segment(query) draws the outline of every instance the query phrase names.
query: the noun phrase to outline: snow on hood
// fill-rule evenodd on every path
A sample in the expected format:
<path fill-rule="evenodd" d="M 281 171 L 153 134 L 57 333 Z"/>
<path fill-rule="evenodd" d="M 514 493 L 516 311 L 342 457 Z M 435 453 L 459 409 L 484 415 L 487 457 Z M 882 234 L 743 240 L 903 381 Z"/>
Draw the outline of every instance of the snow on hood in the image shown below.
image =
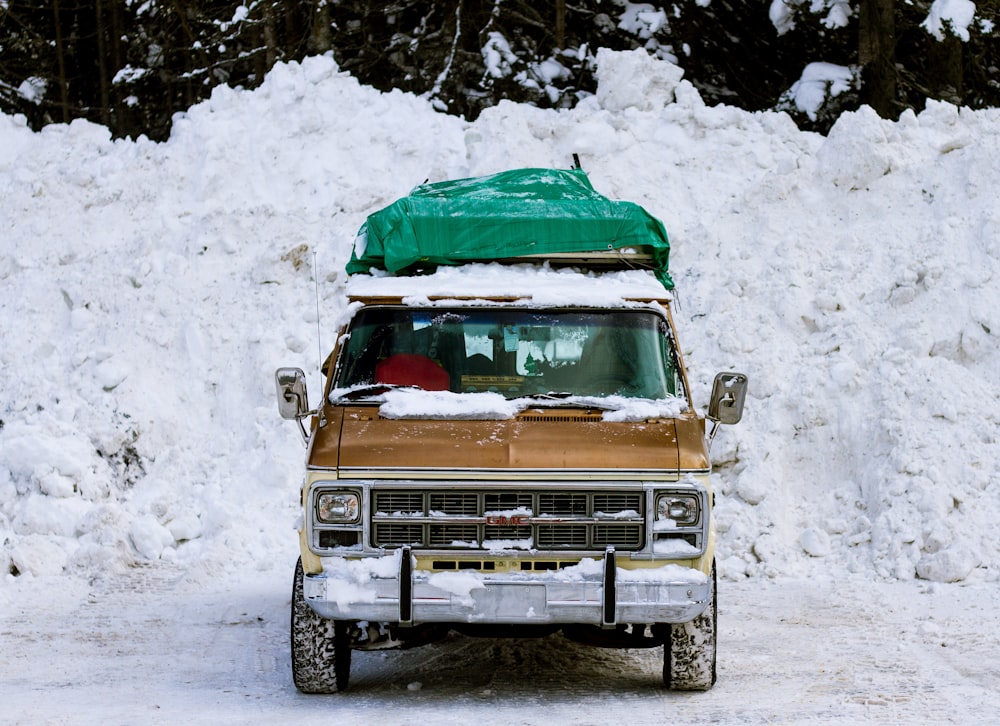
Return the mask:
<path fill-rule="evenodd" d="M 687 410 L 687 402 L 680 398 L 674 398 L 653 400 L 620 396 L 568 396 L 557 400 L 533 397 L 509 399 L 496 392 L 457 393 L 448 391 L 430 391 L 408 388 L 398 388 L 374 394 L 367 399 L 381 402 L 379 414 L 387 419 L 509 420 L 524 410 L 540 406 L 550 408 L 556 405 L 564 407 L 595 408 L 603 411 L 602 420 L 623 422 L 675 417 Z M 330 396 L 332 402 L 354 389 L 332 389 Z"/>

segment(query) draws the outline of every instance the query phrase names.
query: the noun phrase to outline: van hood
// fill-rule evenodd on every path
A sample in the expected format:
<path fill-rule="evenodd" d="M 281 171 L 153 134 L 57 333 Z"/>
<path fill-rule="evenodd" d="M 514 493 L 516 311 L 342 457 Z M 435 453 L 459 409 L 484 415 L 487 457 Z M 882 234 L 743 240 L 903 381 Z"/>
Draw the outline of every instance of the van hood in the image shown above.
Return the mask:
<path fill-rule="evenodd" d="M 389 419 L 381 417 L 377 407 L 371 406 L 328 407 L 327 424 L 315 431 L 309 458 L 310 466 L 324 468 L 384 470 L 398 469 L 443 470 L 551 469 L 584 470 L 700 470 L 708 468 L 703 421 L 693 416 L 628 423 L 603 421 L 599 412 L 565 408 L 531 409 L 510 420 L 435 420 Z"/>

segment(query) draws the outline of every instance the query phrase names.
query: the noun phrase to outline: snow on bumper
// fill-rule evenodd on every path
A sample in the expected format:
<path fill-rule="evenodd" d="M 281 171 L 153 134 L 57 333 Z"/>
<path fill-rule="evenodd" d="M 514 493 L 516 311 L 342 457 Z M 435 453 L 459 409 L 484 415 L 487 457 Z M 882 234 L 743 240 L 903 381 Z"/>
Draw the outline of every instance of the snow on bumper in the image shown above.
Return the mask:
<path fill-rule="evenodd" d="M 474 571 L 432 572 L 414 569 L 414 557 L 400 553 L 377 559 L 324 558 L 324 572 L 304 577 L 304 597 L 315 611 L 326 618 L 406 623 L 457 622 L 517 624 L 547 624 L 578 623 L 610 626 L 619 623 L 687 622 L 698 616 L 708 604 L 711 582 L 702 572 L 674 564 L 638 569 L 618 568 L 613 550 L 602 560 L 586 558 L 577 565 L 553 572 L 513 572 L 495 573 Z"/>

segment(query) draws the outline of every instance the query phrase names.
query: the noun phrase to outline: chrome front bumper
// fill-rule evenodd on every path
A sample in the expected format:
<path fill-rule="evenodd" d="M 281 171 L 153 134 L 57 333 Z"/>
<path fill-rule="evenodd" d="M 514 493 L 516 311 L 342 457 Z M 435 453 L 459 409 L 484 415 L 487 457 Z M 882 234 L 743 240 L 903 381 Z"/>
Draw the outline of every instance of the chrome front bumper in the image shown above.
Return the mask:
<path fill-rule="evenodd" d="M 620 623 L 677 623 L 691 621 L 706 609 L 712 584 L 702 572 L 673 564 L 641 569 L 617 568 L 614 550 L 609 550 L 602 560 L 582 560 L 580 565 L 553 572 L 495 573 L 472 571 L 429 572 L 414 569 L 414 558 L 405 548 L 394 555 L 375 559 L 324 558 L 324 573 L 304 576 L 305 601 L 321 616 L 334 619 L 391 622 L 405 625 L 427 623 L 538 624 L 591 624 L 610 627 Z"/>

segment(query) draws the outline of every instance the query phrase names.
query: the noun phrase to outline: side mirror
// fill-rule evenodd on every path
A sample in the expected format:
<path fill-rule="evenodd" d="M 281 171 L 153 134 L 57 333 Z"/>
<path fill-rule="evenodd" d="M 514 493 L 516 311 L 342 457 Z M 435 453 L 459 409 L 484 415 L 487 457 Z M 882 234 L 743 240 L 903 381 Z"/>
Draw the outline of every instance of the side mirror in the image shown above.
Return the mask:
<path fill-rule="evenodd" d="M 715 378 L 707 416 L 711 420 L 720 424 L 735 424 L 741 420 L 748 383 L 748 378 L 745 374 L 730 372 L 718 373 Z"/>
<path fill-rule="evenodd" d="M 297 419 L 309 412 L 306 380 L 304 372 L 298 368 L 280 368 L 276 370 L 275 377 L 279 415 L 285 419 Z"/>

